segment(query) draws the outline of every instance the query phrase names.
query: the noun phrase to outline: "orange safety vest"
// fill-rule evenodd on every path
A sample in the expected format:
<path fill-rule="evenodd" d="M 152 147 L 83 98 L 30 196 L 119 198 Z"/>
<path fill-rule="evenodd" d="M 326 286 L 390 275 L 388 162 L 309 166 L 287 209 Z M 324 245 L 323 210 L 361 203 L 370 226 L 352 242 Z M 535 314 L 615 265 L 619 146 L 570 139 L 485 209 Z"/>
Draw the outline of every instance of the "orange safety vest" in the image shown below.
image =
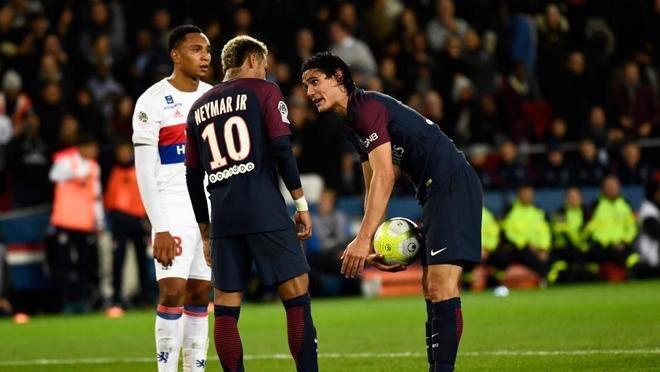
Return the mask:
<path fill-rule="evenodd" d="M 105 206 L 107 210 L 115 210 L 135 217 L 142 218 L 146 218 L 146 212 L 143 206 L 140 195 L 136 175 L 136 171 L 134 166 L 126 167 L 115 166 L 112 170 L 106 189 L 105 196 Z"/>
<path fill-rule="evenodd" d="M 91 168 L 89 173 L 83 178 L 74 178 L 64 181 L 56 182 L 55 189 L 53 208 L 51 216 L 51 224 L 56 227 L 85 232 L 92 232 L 96 231 L 96 222 L 95 205 L 97 198 L 97 194 L 100 190 L 96 191 L 97 184 L 100 178 L 100 170 L 98 165 L 95 161 L 91 161 Z M 80 166 L 80 157 L 77 148 L 70 148 L 55 154 L 54 161 L 64 161 L 68 159 L 74 169 Z"/>

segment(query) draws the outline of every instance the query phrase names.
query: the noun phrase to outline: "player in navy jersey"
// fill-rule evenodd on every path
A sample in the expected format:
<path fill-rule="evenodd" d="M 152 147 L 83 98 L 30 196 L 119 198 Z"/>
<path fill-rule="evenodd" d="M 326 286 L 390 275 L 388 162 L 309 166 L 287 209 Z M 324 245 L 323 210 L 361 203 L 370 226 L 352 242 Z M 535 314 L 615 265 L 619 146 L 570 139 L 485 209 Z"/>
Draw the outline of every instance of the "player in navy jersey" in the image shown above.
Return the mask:
<path fill-rule="evenodd" d="M 287 107 L 278 86 L 265 80 L 268 50 L 262 42 L 248 36 L 238 36 L 229 41 L 222 50 L 222 66 L 225 74 L 223 82 L 211 89 L 193 104 L 187 119 L 186 174 L 188 189 L 195 213 L 205 244 L 205 251 L 213 272 L 215 312 L 215 338 L 216 350 L 224 371 L 243 371 L 242 347 L 237 325 L 243 292 L 253 261 L 264 283 L 276 285 L 286 310 L 289 346 L 298 371 L 318 371 L 317 362 L 316 331 L 312 321 L 308 283 L 309 267 L 299 241 L 311 237 L 312 222 L 304 196 L 296 163 L 289 141 L 290 132 Z M 290 219 L 278 185 L 278 172 L 296 204 L 295 225 Z M 208 175 L 208 188 L 211 204 L 211 225 L 203 187 L 204 172 Z"/>
<path fill-rule="evenodd" d="M 320 112 L 331 110 L 344 117 L 346 133 L 361 157 L 366 189 L 364 205 L 365 212 L 358 235 L 347 247 L 342 256 L 341 273 L 348 277 L 360 275 L 366 262 L 383 271 L 398 271 L 406 269 L 401 265 L 385 265 L 381 256 L 374 254 L 373 239 L 376 229 L 384 218 L 396 175 L 402 172 L 416 187 L 417 199 L 423 210 L 422 217 L 425 245 L 421 255 L 423 270 L 423 288 L 427 306 L 426 338 L 430 371 L 453 371 L 463 325 L 460 300 L 459 283 L 463 265 L 481 260 L 481 229 L 482 191 L 478 177 L 463 155 L 437 125 L 390 96 L 355 88 L 348 65 L 338 57 L 329 53 L 319 53 L 305 62 L 302 68 L 302 80 L 308 96 Z"/>

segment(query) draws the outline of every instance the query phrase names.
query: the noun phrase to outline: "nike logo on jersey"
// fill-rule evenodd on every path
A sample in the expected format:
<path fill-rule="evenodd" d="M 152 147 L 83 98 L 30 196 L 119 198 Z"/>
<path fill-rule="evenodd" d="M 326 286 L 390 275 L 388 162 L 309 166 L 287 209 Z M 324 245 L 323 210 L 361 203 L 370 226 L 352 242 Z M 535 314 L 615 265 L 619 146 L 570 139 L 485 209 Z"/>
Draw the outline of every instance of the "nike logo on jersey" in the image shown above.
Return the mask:
<path fill-rule="evenodd" d="M 441 249 L 436 251 L 432 250 L 431 250 L 430 254 L 432 255 L 430 256 L 435 256 L 443 251 L 447 249 L 447 247 L 445 247 Z"/>

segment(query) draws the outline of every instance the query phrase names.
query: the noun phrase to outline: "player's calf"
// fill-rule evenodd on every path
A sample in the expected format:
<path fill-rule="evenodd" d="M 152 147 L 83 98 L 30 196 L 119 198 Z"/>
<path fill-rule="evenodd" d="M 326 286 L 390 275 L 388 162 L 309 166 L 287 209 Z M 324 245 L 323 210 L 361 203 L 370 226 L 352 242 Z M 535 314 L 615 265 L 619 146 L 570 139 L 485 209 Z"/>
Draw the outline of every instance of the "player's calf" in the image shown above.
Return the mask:
<path fill-rule="evenodd" d="M 283 301 L 284 306 L 286 310 L 287 322 L 287 332 L 290 351 L 296 364 L 297 371 L 302 372 L 313 372 L 318 371 L 317 352 L 317 343 L 316 330 L 314 326 L 311 311 L 311 299 L 308 293 Z"/>

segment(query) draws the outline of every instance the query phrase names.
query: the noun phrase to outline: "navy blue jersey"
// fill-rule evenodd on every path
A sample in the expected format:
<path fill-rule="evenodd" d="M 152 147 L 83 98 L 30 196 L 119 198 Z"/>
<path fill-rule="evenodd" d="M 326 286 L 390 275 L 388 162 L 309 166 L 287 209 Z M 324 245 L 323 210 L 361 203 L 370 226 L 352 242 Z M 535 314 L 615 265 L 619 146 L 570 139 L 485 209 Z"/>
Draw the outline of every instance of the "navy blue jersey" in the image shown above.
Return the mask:
<path fill-rule="evenodd" d="M 377 92 L 357 90 L 349 96 L 348 109 L 345 127 L 348 136 L 360 155 L 362 161 L 368 160 L 368 153 L 380 145 L 391 142 L 393 163 L 400 166 L 402 171 L 416 187 L 418 200 L 424 200 L 427 187 L 433 182 L 446 182 L 451 174 L 461 165 L 466 163 L 465 156 L 457 148 L 449 137 L 444 134 L 436 124 L 394 98 Z"/>
<path fill-rule="evenodd" d="M 292 226 L 282 195 L 279 190 L 276 166 L 271 155 L 271 140 L 291 134 L 287 115 L 288 111 L 280 90 L 274 83 L 259 79 L 237 79 L 216 85 L 196 101 L 191 108 L 187 121 L 186 167 L 203 168 L 208 176 L 208 190 L 210 194 L 212 236 L 217 237 L 279 230 Z"/>

